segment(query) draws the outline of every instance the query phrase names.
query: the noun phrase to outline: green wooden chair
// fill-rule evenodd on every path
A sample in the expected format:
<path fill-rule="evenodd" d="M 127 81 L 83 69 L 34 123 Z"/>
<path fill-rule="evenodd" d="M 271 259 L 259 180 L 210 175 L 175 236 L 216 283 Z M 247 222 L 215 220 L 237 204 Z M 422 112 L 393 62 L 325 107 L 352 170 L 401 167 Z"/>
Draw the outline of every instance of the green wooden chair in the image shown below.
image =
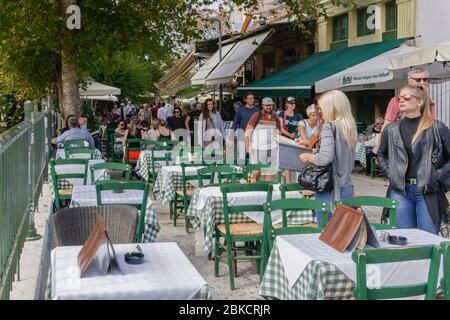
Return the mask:
<path fill-rule="evenodd" d="M 204 187 L 204 180 L 208 180 L 208 184 L 205 186 L 220 186 L 225 183 L 236 184 L 236 168 L 231 167 L 226 165 L 221 165 L 219 166 L 211 166 L 199 169 L 197 172 L 198 176 L 198 182 L 199 188 Z"/>
<path fill-rule="evenodd" d="M 96 152 L 94 148 L 86 147 L 74 147 L 76 148 L 69 147 L 66 151 L 66 159 L 93 159 L 95 158 Z"/>
<path fill-rule="evenodd" d="M 182 189 L 177 189 L 175 192 L 175 197 L 172 203 L 172 211 L 173 225 L 176 226 L 176 222 L 179 215 L 179 212 L 183 211 L 185 224 L 186 233 L 189 233 L 190 223 L 189 218 L 187 215 L 187 210 L 195 190 L 194 188 L 188 188 L 189 181 L 193 181 L 198 179 L 197 173 L 189 176 L 186 172 L 186 168 L 193 167 L 198 167 L 202 165 L 195 165 L 188 163 L 181 163 L 182 173 Z"/>
<path fill-rule="evenodd" d="M 72 139 L 64 141 L 64 150 L 66 154 L 66 158 L 67 156 L 67 152 L 69 148 L 80 148 L 89 147 L 89 143 L 87 140 L 83 139 Z"/>
<path fill-rule="evenodd" d="M 135 164 L 137 163 L 137 159 L 130 159 L 129 156 L 129 152 L 132 151 L 139 151 L 143 150 L 144 147 L 144 150 L 147 144 L 147 141 L 143 139 L 127 139 L 126 142 L 125 162 L 128 164 Z"/>
<path fill-rule="evenodd" d="M 112 157 L 112 161 L 114 162 L 119 161 L 117 162 L 121 162 L 123 161 L 123 143 L 122 141 L 123 135 L 115 133 L 111 136 L 111 141 Z M 116 152 L 116 149 L 122 150 L 121 152 Z"/>
<path fill-rule="evenodd" d="M 370 165 L 370 174 L 372 179 L 374 178 L 376 173 L 382 173 L 382 169 L 381 168 L 376 162 L 376 158 L 375 156 L 371 156 L 370 159 L 370 164 L 366 164 L 366 165 Z"/>
<path fill-rule="evenodd" d="M 443 257 L 444 276 L 441 280 L 440 285 L 444 292 L 444 299 L 446 300 L 450 300 L 450 241 L 445 241 L 440 243 L 440 245 L 442 249 Z"/>
<path fill-rule="evenodd" d="M 124 178 L 127 183 L 130 179 L 131 169 L 129 165 L 128 164 L 120 163 L 108 162 L 104 162 L 106 163 L 100 163 L 94 164 L 90 166 L 91 174 L 91 183 L 94 184 L 97 182 L 95 179 L 95 171 L 101 170 L 114 171 L 118 171 L 123 173 L 125 174 Z M 108 173 L 108 179 L 99 179 L 98 181 L 105 180 L 113 180 L 109 178 L 109 171 Z"/>
<path fill-rule="evenodd" d="M 352 254 L 352 259 L 356 264 L 356 287 L 354 291 L 354 297 L 358 300 L 365 300 L 388 299 L 403 298 L 424 295 L 426 300 L 432 300 L 436 299 L 436 292 L 441 255 L 441 247 L 434 244 L 434 246 L 407 247 L 405 248 L 385 248 L 377 249 L 355 250 Z M 430 260 L 430 264 L 428 272 L 428 278 L 427 282 L 413 285 L 395 286 L 372 288 L 367 288 L 367 264 L 376 264 L 413 261 L 416 260 Z"/>
<path fill-rule="evenodd" d="M 142 182 L 123 182 L 113 181 L 107 180 L 109 181 L 100 181 L 95 185 L 96 187 L 97 205 L 114 204 L 112 203 L 108 203 L 106 199 L 102 199 L 102 191 L 127 190 L 143 190 L 142 199 L 141 203 L 136 203 L 120 202 L 120 205 L 129 205 L 137 208 L 140 212 L 136 240 L 138 242 L 142 242 L 142 237 L 144 228 L 145 218 L 147 206 L 149 191 L 149 184 Z"/>
<path fill-rule="evenodd" d="M 384 208 L 388 208 L 390 212 L 389 217 L 389 224 L 378 223 L 376 224 L 372 224 L 376 230 L 396 229 L 396 211 L 400 205 L 399 201 L 391 198 L 380 197 L 370 196 L 363 196 L 359 197 L 354 197 L 340 200 L 335 203 L 345 205 L 349 207 L 356 208 L 364 206 L 368 206 Z"/>
<path fill-rule="evenodd" d="M 235 266 L 235 271 L 237 274 L 237 261 L 242 260 L 256 260 L 257 264 L 257 272 L 260 272 L 260 265 L 262 257 L 263 226 L 256 223 L 230 223 L 230 216 L 244 213 L 245 212 L 264 212 L 264 208 L 263 204 L 238 205 L 230 205 L 228 201 L 228 194 L 235 193 L 262 191 L 267 192 L 266 202 L 270 202 L 272 198 L 273 188 L 272 184 L 229 184 L 221 187 L 223 199 L 224 223 L 216 226 L 215 231 L 214 269 L 215 277 L 219 277 L 219 257 L 223 252 L 227 252 L 227 259 L 229 272 L 230 286 L 231 290 L 235 289 L 234 280 L 233 263 Z M 237 251 L 244 251 L 249 253 L 255 251 L 256 255 L 237 255 Z M 235 242 L 244 242 L 244 246 L 237 246 Z M 224 245 L 220 241 L 221 237 L 225 240 Z"/>
<path fill-rule="evenodd" d="M 85 186 L 86 182 L 88 163 L 88 159 L 60 159 L 58 160 L 50 160 L 50 172 L 52 180 L 52 187 L 55 199 L 55 207 L 58 211 L 61 207 L 61 200 L 71 200 L 73 191 L 73 187 L 71 188 L 67 188 L 59 189 L 59 185 L 60 181 L 68 179 L 82 179 L 82 184 Z M 77 165 L 81 166 L 79 171 L 74 173 L 57 173 L 56 166 L 64 166 Z"/>
<path fill-rule="evenodd" d="M 302 225 L 288 226 L 287 219 L 287 212 L 290 211 L 309 210 L 322 211 L 322 221 L 326 220 L 327 215 L 330 210 L 329 204 L 318 200 L 290 198 L 291 199 L 281 199 L 272 201 L 264 204 L 264 225 L 263 230 L 264 236 L 261 269 L 260 275 L 261 279 L 264 273 L 268 258 L 272 249 L 275 237 L 279 235 L 300 234 L 317 233 L 321 233 L 322 229 L 315 226 L 307 225 Z M 280 209 L 282 213 L 282 224 L 273 225 L 271 213 Z"/>
<path fill-rule="evenodd" d="M 151 166 L 151 171 L 149 175 L 150 179 L 151 182 L 154 183 L 159 173 L 161 168 L 160 163 L 161 165 L 161 162 L 167 166 L 169 165 L 170 157 L 170 147 L 158 146 L 154 146 L 151 150 L 152 159 Z M 157 152 L 164 152 L 164 156 L 157 155 Z"/>

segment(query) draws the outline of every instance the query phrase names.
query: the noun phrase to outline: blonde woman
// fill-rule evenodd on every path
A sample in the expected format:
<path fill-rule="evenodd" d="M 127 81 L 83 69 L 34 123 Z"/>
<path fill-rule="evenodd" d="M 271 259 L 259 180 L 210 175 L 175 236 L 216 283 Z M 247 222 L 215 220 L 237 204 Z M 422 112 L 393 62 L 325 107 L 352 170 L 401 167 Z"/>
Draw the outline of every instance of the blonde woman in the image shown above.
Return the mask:
<path fill-rule="evenodd" d="M 305 153 L 299 156 L 301 161 L 311 163 L 317 166 L 326 166 L 332 163 L 333 177 L 333 190 L 326 192 L 316 192 L 315 199 L 321 201 L 328 202 L 332 208 L 335 200 L 346 198 L 353 196 L 354 189 L 351 175 L 354 164 L 354 151 L 357 139 L 357 133 L 355 121 L 352 115 L 350 103 L 346 95 L 342 91 L 334 90 L 325 93 L 320 96 L 318 100 L 318 107 L 321 109 L 325 123 L 321 132 L 320 137 L 321 143 L 319 152 L 315 154 Z M 317 212 L 317 226 L 321 226 L 322 221 L 321 213 Z M 331 211 L 328 215 L 328 221 L 331 217 Z"/>
<path fill-rule="evenodd" d="M 448 208 L 448 202 L 438 180 L 437 169 L 444 165 L 449 165 L 450 145 L 450 134 L 448 128 L 441 122 L 433 119 L 430 109 L 428 93 L 420 87 L 410 85 L 401 89 L 400 94 L 397 98 L 400 112 L 404 115 L 403 119 L 394 122 L 385 127 L 382 134 L 381 143 L 377 153 L 378 162 L 383 172 L 390 179 L 390 197 L 399 200 L 400 204 L 396 220 L 397 228 L 418 228 L 434 234 L 438 233 L 441 221 Z M 432 155 L 437 147 L 435 141 L 435 134 L 440 136 L 442 147 L 443 160 L 439 164 L 434 162 Z"/>

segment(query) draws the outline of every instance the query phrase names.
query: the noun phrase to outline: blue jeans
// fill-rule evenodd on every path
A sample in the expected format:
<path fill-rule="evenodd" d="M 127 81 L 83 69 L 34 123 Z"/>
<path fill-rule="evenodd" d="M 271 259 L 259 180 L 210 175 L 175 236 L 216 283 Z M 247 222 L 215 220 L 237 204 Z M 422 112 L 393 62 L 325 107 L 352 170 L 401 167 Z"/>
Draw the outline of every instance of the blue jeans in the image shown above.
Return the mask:
<path fill-rule="evenodd" d="M 396 224 L 397 228 L 402 229 L 418 228 L 434 234 L 438 234 L 438 228 L 433 222 L 425 202 L 422 192 L 417 187 L 417 185 L 406 184 L 405 187 L 406 196 L 391 189 L 390 197 L 399 201 L 400 202 L 400 206 L 397 211 L 397 215 Z"/>
<path fill-rule="evenodd" d="M 331 206 L 329 207 L 333 207 L 332 203 L 333 201 L 331 192 L 316 192 L 315 197 L 315 199 L 321 201 L 326 202 Z M 354 187 L 352 186 L 349 186 L 341 188 L 340 193 L 340 198 L 343 199 L 349 198 L 353 196 L 354 192 Z M 321 227 L 322 219 L 322 212 L 320 211 L 316 211 L 316 218 L 318 227 Z M 332 213 L 333 212 L 328 212 L 327 219 L 327 224 L 330 219 L 331 219 Z"/>

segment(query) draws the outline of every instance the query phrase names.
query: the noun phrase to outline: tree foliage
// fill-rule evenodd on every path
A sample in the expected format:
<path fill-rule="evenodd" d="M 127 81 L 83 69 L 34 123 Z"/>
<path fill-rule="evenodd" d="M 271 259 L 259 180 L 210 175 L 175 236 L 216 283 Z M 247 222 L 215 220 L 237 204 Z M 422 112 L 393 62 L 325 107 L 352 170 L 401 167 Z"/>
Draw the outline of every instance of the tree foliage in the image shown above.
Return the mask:
<path fill-rule="evenodd" d="M 88 63 L 83 64 L 80 69 L 83 70 L 79 73 L 93 78 L 97 81 L 105 84 L 120 88 L 122 92 L 122 97 L 134 101 L 140 100 L 140 96 L 145 93 L 154 92 L 156 89 L 154 83 L 164 74 L 159 64 L 157 64 L 145 58 L 139 57 L 130 52 L 118 52 L 109 59 L 105 57 L 100 58 Z"/>
<path fill-rule="evenodd" d="M 198 27 L 201 20 L 205 20 L 211 15 L 205 14 L 204 7 L 214 8 L 213 4 L 217 4 L 217 0 L 77 0 L 2 0 L 0 4 L 0 74 L 7 74 L 6 85 L 0 77 L 0 89 L 7 87 L 30 97 L 37 98 L 41 95 L 54 92 L 61 87 L 61 56 L 67 57 L 64 63 L 74 64 L 82 76 L 91 71 L 107 83 L 120 84 L 130 96 L 136 95 L 139 87 L 145 90 L 152 88 L 141 86 L 144 80 L 154 81 L 148 73 L 158 74 L 165 61 L 175 53 L 181 53 L 184 45 L 201 36 L 202 32 Z M 280 0 L 279 2 L 287 7 L 290 15 L 295 18 L 300 26 L 307 20 L 323 15 L 325 11 L 320 0 Z M 65 11 L 70 4 L 78 5 L 81 13 L 81 30 L 71 30 L 66 26 L 69 15 Z M 257 6 L 258 0 L 223 0 L 224 4 L 229 3 L 236 4 L 247 10 Z M 132 71 L 136 72 L 137 78 L 129 78 Z M 131 62 L 132 56 L 139 57 L 135 62 Z M 120 64 L 116 68 L 113 63 Z M 125 87 L 128 82 L 131 87 Z M 346 0 L 335 0 L 341 2 Z"/>

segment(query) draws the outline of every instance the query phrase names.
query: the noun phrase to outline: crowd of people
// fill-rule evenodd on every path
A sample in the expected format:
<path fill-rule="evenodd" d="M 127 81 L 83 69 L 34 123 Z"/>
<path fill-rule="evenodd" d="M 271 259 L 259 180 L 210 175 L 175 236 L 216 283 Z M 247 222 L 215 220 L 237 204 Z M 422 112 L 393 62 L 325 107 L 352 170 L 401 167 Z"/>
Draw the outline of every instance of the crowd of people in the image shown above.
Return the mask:
<path fill-rule="evenodd" d="M 366 134 L 373 143 L 368 156 L 376 158 L 377 163 L 390 182 L 386 196 L 396 199 L 401 203 L 397 213 L 397 228 L 419 228 L 436 234 L 449 206 L 440 183 L 437 169 L 430 156 L 435 153 L 437 136 L 441 142 L 441 166 L 450 161 L 450 132 L 444 124 L 436 119 L 436 107 L 429 97 L 428 91 L 429 73 L 423 69 L 412 69 L 408 75 L 408 85 L 401 89 L 399 95 L 390 100 L 384 119 L 380 117 L 366 129 Z M 331 191 L 316 192 L 315 198 L 329 203 L 333 209 L 334 200 L 353 196 L 355 191 L 352 181 L 352 172 L 355 161 L 355 148 L 359 139 L 355 120 L 352 114 L 350 103 L 345 93 L 334 90 L 321 94 L 306 110 L 306 120 L 296 110 L 296 99 L 289 96 L 283 109 L 277 113 L 274 109 L 275 104 L 271 97 L 266 97 L 261 100 L 260 108 L 254 105 L 256 100 L 253 94 L 247 93 L 244 97 L 244 103 L 237 107 L 231 128 L 235 132 L 240 130 L 244 133 L 245 157 L 251 163 L 272 165 L 275 158 L 266 152 L 275 147 L 274 139 L 282 136 L 303 147 L 311 148 L 315 152 L 301 153 L 298 161 L 317 166 L 333 166 L 333 187 Z M 202 103 L 176 105 L 171 98 L 162 103 L 156 102 L 151 106 L 146 103 L 137 108 L 130 102 L 115 106 L 111 113 L 101 115 L 101 123 L 114 130 L 125 148 L 127 140 L 137 138 L 155 141 L 190 139 L 189 143 L 207 147 L 232 147 L 233 143 L 225 132 L 224 121 L 213 100 L 209 99 Z M 86 139 L 92 147 L 98 144 L 86 129 L 86 117 L 71 116 L 66 119 L 68 129 L 55 139 L 56 144 L 68 139 Z M 284 170 L 284 182 L 291 183 L 296 181 L 296 172 Z M 275 175 L 256 171 L 255 179 L 273 180 Z M 322 215 L 317 214 L 319 226 Z M 129 156 L 137 159 L 138 154 Z M 184 134 L 175 134 L 181 130 Z"/>

